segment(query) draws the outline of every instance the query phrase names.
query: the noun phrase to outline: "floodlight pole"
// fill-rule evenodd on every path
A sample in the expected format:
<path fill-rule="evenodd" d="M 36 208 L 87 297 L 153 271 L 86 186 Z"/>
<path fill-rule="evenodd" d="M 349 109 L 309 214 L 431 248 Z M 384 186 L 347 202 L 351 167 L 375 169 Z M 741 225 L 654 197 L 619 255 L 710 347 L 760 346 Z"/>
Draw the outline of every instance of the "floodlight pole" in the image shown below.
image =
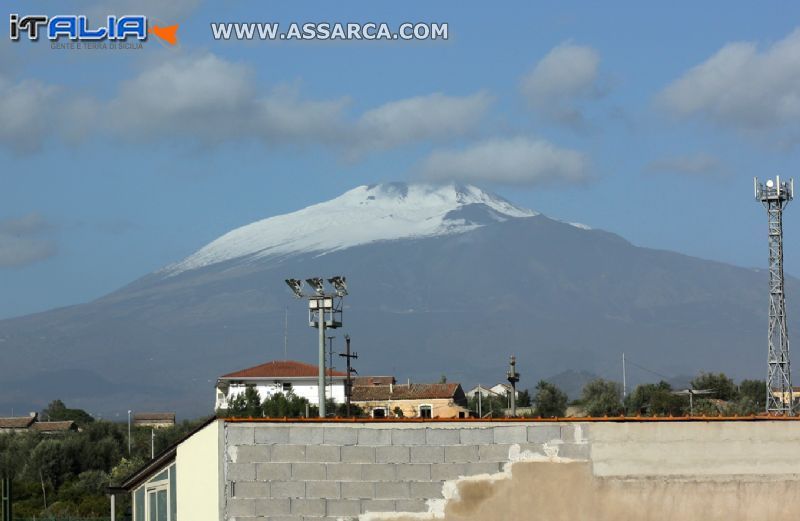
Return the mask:
<path fill-rule="evenodd" d="M 519 380 L 519 374 L 516 370 L 516 358 L 512 355 L 510 359 L 509 370 L 507 373 L 507 379 L 511 385 L 510 399 L 511 405 L 510 403 L 511 415 L 512 417 L 516 417 L 516 384 Z"/>
<path fill-rule="evenodd" d="M 318 364 L 319 369 L 318 380 L 319 417 L 326 418 L 326 403 L 325 380 L 325 320 L 324 297 L 318 299 L 318 321 L 319 341 Z"/>

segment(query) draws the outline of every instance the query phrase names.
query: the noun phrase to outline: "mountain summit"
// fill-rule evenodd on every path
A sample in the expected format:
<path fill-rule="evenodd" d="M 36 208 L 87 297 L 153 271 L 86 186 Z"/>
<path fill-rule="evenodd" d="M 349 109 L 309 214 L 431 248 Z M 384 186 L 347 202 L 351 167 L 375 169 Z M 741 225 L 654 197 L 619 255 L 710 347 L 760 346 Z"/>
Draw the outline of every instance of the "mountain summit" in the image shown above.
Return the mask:
<path fill-rule="evenodd" d="M 492 222 L 502 222 L 510 218 L 531 217 L 539 213 L 515 206 L 503 198 L 470 185 L 450 184 L 438 185 L 424 184 L 387 183 L 359 186 L 331 200 L 310 206 L 298 211 L 261 220 L 230 231 L 180 262 L 166 267 L 162 273 L 172 275 L 226 261 L 248 257 L 254 260 L 293 254 L 314 252 L 322 254 L 379 241 L 428 237 L 463 233 Z"/>

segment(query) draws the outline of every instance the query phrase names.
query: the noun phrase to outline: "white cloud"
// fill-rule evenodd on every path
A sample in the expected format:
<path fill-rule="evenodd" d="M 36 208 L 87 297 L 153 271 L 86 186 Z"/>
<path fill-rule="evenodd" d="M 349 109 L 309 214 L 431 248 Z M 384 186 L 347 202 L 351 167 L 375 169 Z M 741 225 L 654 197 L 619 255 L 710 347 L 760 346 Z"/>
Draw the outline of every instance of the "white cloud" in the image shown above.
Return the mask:
<path fill-rule="evenodd" d="M 724 166 L 716 156 L 704 153 L 696 153 L 692 154 L 662 158 L 653 161 L 647 165 L 646 169 L 652 172 L 665 173 L 673 173 L 684 174 L 693 176 L 710 175 L 721 175 L 725 173 Z"/>
<path fill-rule="evenodd" d="M 448 96 L 438 93 L 390 102 L 364 113 L 358 120 L 355 149 L 386 149 L 422 140 L 441 140 L 448 137 L 464 135 L 476 127 L 484 115 L 491 102 L 490 96 L 486 93 L 481 92 L 469 96 L 459 97 Z"/>
<path fill-rule="evenodd" d="M 45 85 L 37 81 L 28 80 L 17 83 L 6 81 L 0 78 L 0 139 L 0 143 L 4 144 L 16 153 L 29 153 L 38 149 L 45 137 L 52 129 L 48 127 L 48 123 L 52 124 L 53 119 L 51 111 L 54 107 L 54 102 L 56 91 L 54 87 Z"/>
<path fill-rule="evenodd" d="M 56 245 L 48 233 L 52 227 L 38 214 L 33 213 L 22 217 L 0 220 L 0 268 L 21 267 L 52 257 L 57 251 Z"/>
<path fill-rule="evenodd" d="M 539 61 L 532 71 L 523 78 L 521 89 L 532 108 L 554 121 L 576 127 L 584 126 L 584 116 L 579 106 L 579 101 L 600 97 L 604 93 L 598 82 L 600 57 L 598 52 L 590 47 L 564 43 L 554 48 L 543 58 Z"/>
<path fill-rule="evenodd" d="M 558 181 L 573 183 L 582 182 L 588 178 L 588 162 L 584 154 L 574 150 L 558 147 L 547 141 L 521 137 L 509 139 L 494 139 L 481 142 L 461 150 L 434 151 L 422 162 L 420 173 L 423 177 L 433 180 L 455 180 L 467 182 L 489 182 L 503 184 L 532 185 Z"/>
<path fill-rule="evenodd" d="M 772 129 L 796 122 L 800 114 L 800 28 L 781 40 L 760 51 L 755 43 L 741 42 L 727 44 L 704 62 L 691 69 L 667 86 L 657 97 L 660 104 L 679 116 L 697 116 L 721 125 L 747 130 L 757 130 Z"/>
<path fill-rule="evenodd" d="M 16 84 L 0 81 L 0 144 L 22 153 L 35 151 L 51 132 L 72 144 L 90 128 L 119 133 L 127 139 L 146 141 L 198 141 L 206 146 L 240 140 L 256 140 L 268 145 L 328 145 L 352 156 L 427 141 L 442 141 L 468 133 L 477 127 L 491 102 L 490 96 L 483 92 L 461 97 L 449 96 L 439 93 L 389 102 L 358 115 L 347 114 L 349 99 L 310 99 L 303 97 L 297 87 L 292 85 L 267 88 L 257 83 L 252 67 L 222 59 L 213 54 L 176 55 L 120 83 L 119 91 L 108 101 L 78 97 L 73 93 L 32 81 Z"/>

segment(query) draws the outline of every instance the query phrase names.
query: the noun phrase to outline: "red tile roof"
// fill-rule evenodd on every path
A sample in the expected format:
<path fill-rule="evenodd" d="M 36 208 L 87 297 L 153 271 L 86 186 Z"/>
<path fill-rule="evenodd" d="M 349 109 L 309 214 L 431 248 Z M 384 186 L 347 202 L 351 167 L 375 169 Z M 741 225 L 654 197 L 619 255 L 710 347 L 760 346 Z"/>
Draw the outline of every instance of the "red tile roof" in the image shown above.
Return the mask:
<path fill-rule="evenodd" d="M 74 430 L 77 428 L 74 422 L 69 420 L 67 421 L 56 421 L 38 422 L 34 423 L 31 427 L 34 431 L 43 432 L 56 432 Z"/>
<path fill-rule="evenodd" d="M 353 386 L 352 401 L 408 400 L 425 399 L 460 399 L 459 395 L 463 395 L 460 384 L 456 383 L 446 383 L 442 384 L 419 384 L 403 385 Z"/>
<path fill-rule="evenodd" d="M 354 388 L 356 386 L 383 385 L 387 385 L 396 383 L 396 379 L 392 376 L 359 376 L 352 379 Z"/>
<path fill-rule="evenodd" d="M 220 378 L 230 379 L 265 378 L 312 377 L 318 376 L 318 366 L 295 361 L 274 361 L 238 371 L 224 375 Z M 345 372 L 333 371 L 329 369 L 325 372 L 330 376 L 346 376 Z"/>
<path fill-rule="evenodd" d="M 134 413 L 133 417 L 134 423 L 139 422 L 168 422 L 175 423 L 176 417 L 176 413 L 142 412 L 140 413 Z"/>
<path fill-rule="evenodd" d="M 26 429 L 37 419 L 33 416 L 25 416 L 23 417 L 10 417 L 0 418 L 0 429 Z"/>

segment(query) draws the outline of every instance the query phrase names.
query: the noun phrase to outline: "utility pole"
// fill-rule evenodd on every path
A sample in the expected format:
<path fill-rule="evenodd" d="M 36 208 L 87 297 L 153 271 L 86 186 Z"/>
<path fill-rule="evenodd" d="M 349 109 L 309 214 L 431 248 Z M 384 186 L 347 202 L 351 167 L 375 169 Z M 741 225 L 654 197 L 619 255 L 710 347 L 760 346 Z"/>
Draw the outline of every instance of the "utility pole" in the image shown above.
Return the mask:
<path fill-rule="evenodd" d="M 346 349 L 345 353 L 340 353 L 339 356 L 346 358 L 346 372 L 345 389 L 346 411 L 347 417 L 351 417 L 352 379 L 351 374 L 358 372 L 355 369 L 351 367 L 351 359 L 358 359 L 358 354 L 354 352 L 351 355 L 350 344 L 350 337 L 348 333 L 344 336 L 346 344 Z"/>
<path fill-rule="evenodd" d="M 5 473 L 1 481 L 0 489 L 0 493 L 2 505 L 2 521 L 12 521 L 12 479 L 10 473 Z"/>
<path fill-rule="evenodd" d="M 622 360 L 623 392 L 623 399 L 626 398 L 627 394 L 627 386 L 626 371 L 625 354 L 623 351 L 622 356 Z"/>
<path fill-rule="evenodd" d="M 131 415 L 132 411 L 128 409 L 127 414 L 128 412 L 128 454 L 130 458 L 131 452 L 131 444 L 132 446 L 131 439 Z"/>
<path fill-rule="evenodd" d="M 151 460 L 154 459 L 155 451 L 154 452 L 155 438 L 155 428 L 151 429 Z"/>
<path fill-rule="evenodd" d="M 480 383 L 478 386 L 478 417 L 482 419 L 482 388 Z"/>
<path fill-rule="evenodd" d="M 783 182 L 777 175 L 774 182 L 771 178 L 762 184 L 754 177 L 754 188 L 755 198 L 763 203 L 768 212 L 769 274 L 768 365 L 768 372 L 766 386 L 766 413 L 794 415 L 794 401 L 791 377 L 788 333 L 786 315 L 784 283 L 782 213 L 784 208 L 793 198 L 793 180 Z"/>
<path fill-rule="evenodd" d="M 516 418 L 516 384 L 519 380 L 519 374 L 516 370 L 516 360 L 514 354 L 510 358 L 509 372 L 508 370 L 507 375 L 507 379 L 511 385 L 510 402 L 511 400 L 511 416 Z"/>
<path fill-rule="evenodd" d="M 336 336 L 327 336 L 328 341 L 329 345 L 328 349 L 329 351 L 328 360 L 329 358 L 328 373 L 329 396 L 333 397 L 333 368 L 334 370 L 333 361 L 333 340 Z"/>
<path fill-rule="evenodd" d="M 285 306 L 285 310 L 284 331 L 284 360 L 288 360 L 288 306 Z"/>

